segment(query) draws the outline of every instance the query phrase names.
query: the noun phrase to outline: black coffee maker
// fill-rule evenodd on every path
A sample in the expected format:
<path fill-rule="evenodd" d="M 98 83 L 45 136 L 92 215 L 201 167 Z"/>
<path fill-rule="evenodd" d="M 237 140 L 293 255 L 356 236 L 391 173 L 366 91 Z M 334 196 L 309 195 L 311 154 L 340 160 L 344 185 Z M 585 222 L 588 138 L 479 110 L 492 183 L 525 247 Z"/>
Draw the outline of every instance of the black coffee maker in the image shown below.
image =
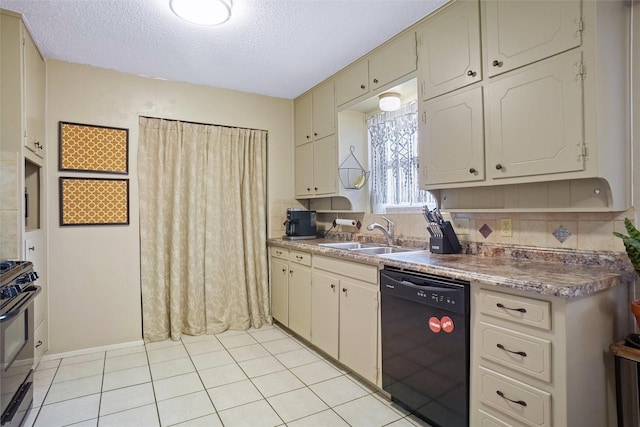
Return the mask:
<path fill-rule="evenodd" d="M 290 240 L 305 239 L 315 239 L 317 230 L 316 223 L 316 211 L 303 210 L 298 208 L 287 208 L 287 218 L 285 222 L 286 232 L 285 236 L 282 237 Z"/>

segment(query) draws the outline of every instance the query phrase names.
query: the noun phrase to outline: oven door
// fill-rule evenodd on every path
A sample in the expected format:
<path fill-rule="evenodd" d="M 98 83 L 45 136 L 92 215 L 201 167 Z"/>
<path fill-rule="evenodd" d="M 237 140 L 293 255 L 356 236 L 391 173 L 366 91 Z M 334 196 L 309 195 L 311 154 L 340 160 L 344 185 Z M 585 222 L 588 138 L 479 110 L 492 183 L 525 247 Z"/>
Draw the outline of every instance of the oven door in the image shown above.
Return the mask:
<path fill-rule="evenodd" d="M 33 305 L 35 297 L 40 289 L 38 288 L 32 292 L 23 292 L 7 303 L 0 317 L 0 360 L 1 364 L 0 383 L 0 396 L 1 410 L 0 423 L 2 427 L 12 426 L 20 424 L 32 402 L 33 388 L 30 380 L 34 361 L 34 347 L 33 342 L 34 324 L 34 314 Z"/>

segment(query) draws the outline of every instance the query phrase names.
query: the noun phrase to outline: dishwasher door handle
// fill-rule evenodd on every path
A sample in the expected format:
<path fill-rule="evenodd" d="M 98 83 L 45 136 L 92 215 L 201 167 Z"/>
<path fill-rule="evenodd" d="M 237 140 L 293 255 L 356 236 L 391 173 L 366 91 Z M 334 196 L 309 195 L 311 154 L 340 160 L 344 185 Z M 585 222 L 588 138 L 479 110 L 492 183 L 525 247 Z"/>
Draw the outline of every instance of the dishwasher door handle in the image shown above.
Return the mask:
<path fill-rule="evenodd" d="M 405 287 L 417 290 L 428 291 L 440 292 L 440 293 L 444 292 L 457 293 L 462 286 L 463 285 L 452 285 L 444 286 L 433 284 L 436 286 L 430 285 L 419 285 L 412 282 L 404 278 L 401 280 L 396 279 L 387 275 L 383 273 L 382 276 L 384 276 L 384 286 L 389 289 L 394 289 L 398 286 Z M 387 280 L 393 283 L 386 283 Z M 454 288 L 450 286 L 456 286 Z"/>

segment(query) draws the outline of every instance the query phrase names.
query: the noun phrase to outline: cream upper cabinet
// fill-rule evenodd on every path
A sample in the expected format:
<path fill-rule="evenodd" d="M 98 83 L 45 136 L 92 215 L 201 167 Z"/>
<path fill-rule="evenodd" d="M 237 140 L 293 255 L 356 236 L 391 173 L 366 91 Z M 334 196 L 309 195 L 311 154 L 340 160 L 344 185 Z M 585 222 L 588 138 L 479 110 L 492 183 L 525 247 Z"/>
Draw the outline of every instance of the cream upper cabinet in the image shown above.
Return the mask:
<path fill-rule="evenodd" d="M 572 52 L 512 73 L 504 78 L 492 83 L 489 87 L 489 138 L 491 142 L 487 168 L 489 176 L 494 179 L 544 174 L 579 171 L 584 170 L 583 149 L 584 138 L 583 131 L 584 115 L 583 111 L 582 68 L 582 60 L 580 51 Z"/>
<path fill-rule="evenodd" d="M 294 133 L 295 141 L 295 145 L 297 146 L 312 142 L 313 138 L 312 117 L 312 93 L 308 92 L 294 100 L 294 123 L 295 129 Z"/>
<path fill-rule="evenodd" d="M 23 54 L 25 66 L 24 69 L 24 85 L 25 109 L 24 113 L 25 117 L 25 131 L 24 140 L 25 146 L 40 157 L 44 157 L 45 129 L 45 87 L 46 75 L 45 63 L 37 47 L 26 29 L 23 33 Z"/>
<path fill-rule="evenodd" d="M 295 128 L 294 134 L 295 138 L 294 163 L 295 171 L 295 196 L 299 198 L 322 196 L 335 193 L 337 189 L 337 145 L 335 119 L 336 115 L 334 95 L 334 82 L 331 80 L 319 86 L 312 91 L 294 100 Z"/>
<path fill-rule="evenodd" d="M 420 115 L 421 119 L 419 130 L 421 145 L 419 153 L 420 160 L 421 184 L 425 186 L 443 183 L 466 182 L 484 180 L 485 176 L 484 159 L 484 124 L 482 86 L 471 90 L 456 93 L 455 95 L 435 98 L 429 101 L 420 103 Z"/>
<path fill-rule="evenodd" d="M 335 79 L 336 103 L 337 106 L 341 106 L 347 102 L 369 93 L 369 63 L 367 59 L 363 59 L 353 64 L 340 72 Z"/>
<path fill-rule="evenodd" d="M 418 82 L 420 98 L 426 100 L 463 87 L 481 80 L 482 76 L 480 36 L 479 1 L 462 1 L 454 4 L 428 19 L 417 28 L 418 55 L 419 65 Z"/>
<path fill-rule="evenodd" d="M 321 139 L 336 132 L 336 116 L 335 105 L 334 82 L 330 80 L 320 85 L 312 91 L 312 117 L 313 139 Z"/>
<path fill-rule="evenodd" d="M 580 1 L 568 0 L 564 1 L 484 1 L 484 21 L 486 25 L 486 59 L 489 76 L 494 76 L 554 55 L 581 45 L 582 18 Z"/>
<path fill-rule="evenodd" d="M 409 31 L 392 40 L 375 51 L 369 57 L 369 70 L 370 88 L 373 91 L 394 81 L 416 70 L 417 66 L 417 60 L 415 31 Z"/>
<path fill-rule="evenodd" d="M 335 78 L 336 104 L 339 107 L 351 101 L 382 88 L 399 79 L 417 70 L 417 59 L 415 31 L 409 31 L 393 39 L 370 54 L 354 63 L 338 73 Z"/>
<path fill-rule="evenodd" d="M 482 186 L 495 194 L 495 208 L 528 208 L 527 202 L 500 195 L 509 190 L 511 195 L 521 190 L 523 185 L 561 181 L 569 190 L 570 205 L 555 200 L 548 208 L 608 211 L 626 210 L 631 204 L 629 185 L 630 163 L 621 160 L 630 157 L 629 122 L 629 91 L 626 85 L 631 69 L 627 47 L 631 40 L 629 8 L 621 2 L 579 2 L 570 1 L 480 1 L 480 19 L 483 78 L 464 86 L 465 82 L 447 87 L 445 93 L 432 92 L 433 97 L 420 104 L 421 115 L 420 127 L 421 187 L 427 190 L 451 189 L 446 198 L 460 202 L 447 209 L 473 209 L 475 205 L 461 204 L 467 189 Z M 423 38 L 420 52 L 424 52 L 424 37 L 432 31 L 430 24 L 452 19 L 475 3 L 455 2 L 419 25 L 418 32 Z M 427 53 L 420 57 L 418 74 L 425 86 L 432 80 Z M 538 186 L 538 200 L 554 200 L 553 188 Z M 476 119 L 477 102 L 468 100 L 482 97 L 482 127 Z M 484 141 L 484 150 L 478 155 L 479 141 Z M 462 57 L 469 51 L 464 43 Z M 482 95 L 473 93 L 482 88 Z"/>

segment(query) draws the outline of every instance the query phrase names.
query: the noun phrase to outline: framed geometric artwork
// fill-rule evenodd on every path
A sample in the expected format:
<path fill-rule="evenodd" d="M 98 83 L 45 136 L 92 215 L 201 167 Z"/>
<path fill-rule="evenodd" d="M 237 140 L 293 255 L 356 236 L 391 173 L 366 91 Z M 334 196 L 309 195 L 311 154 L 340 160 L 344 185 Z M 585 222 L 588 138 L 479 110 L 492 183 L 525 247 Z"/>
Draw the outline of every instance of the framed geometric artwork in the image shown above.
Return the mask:
<path fill-rule="evenodd" d="M 90 125 L 65 122 L 59 122 L 59 171 L 74 171 L 124 174 L 128 174 L 128 129 Z"/>
<path fill-rule="evenodd" d="M 81 225 L 129 225 L 129 179 L 60 177 L 59 182 L 60 208 L 60 226 Z"/>

